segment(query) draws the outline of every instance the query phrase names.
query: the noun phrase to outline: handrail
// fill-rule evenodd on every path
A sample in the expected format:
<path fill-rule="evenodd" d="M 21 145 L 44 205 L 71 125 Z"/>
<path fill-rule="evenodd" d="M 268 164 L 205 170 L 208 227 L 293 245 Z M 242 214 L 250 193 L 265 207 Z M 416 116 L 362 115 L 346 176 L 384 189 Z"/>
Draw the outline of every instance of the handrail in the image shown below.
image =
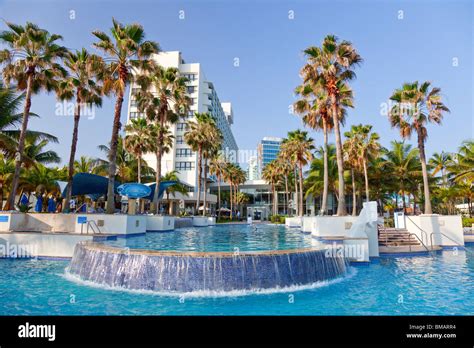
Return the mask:
<path fill-rule="evenodd" d="M 420 230 L 420 231 L 423 238 L 423 234 L 426 238 L 426 243 L 428 243 L 428 235 L 427 231 L 424 230 L 415 223 L 409 216 L 405 215 L 404 216 L 404 217 L 409 219 L 415 226 L 416 227 Z M 431 242 L 431 246 L 433 247 L 433 245 Z M 406 227 L 406 222 L 405 224 L 405 229 Z"/>
<path fill-rule="evenodd" d="M 414 235 L 420 242 L 425 249 L 429 252 L 430 252 L 429 248 L 427 247 L 419 237 L 417 234 L 413 233 L 409 233 L 409 237 L 410 236 Z M 410 245 L 409 243 L 409 249 L 411 253 L 412 250 L 411 243 Z"/>
<path fill-rule="evenodd" d="M 430 235 L 430 240 L 432 244 L 433 235 L 435 234 L 439 234 L 447 238 L 451 241 L 457 244 L 454 246 L 461 246 L 464 250 L 472 253 L 471 251 L 467 249 L 464 245 L 460 244 L 459 243 L 459 242 L 450 237 L 444 233 L 440 232 L 432 232 Z"/>
<path fill-rule="evenodd" d="M 101 234 L 99 233 L 101 233 L 100 229 L 95 220 L 87 220 L 86 224 L 85 222 L 86 228 L 86 234 L 89 234 L 89 227 L 90 227 L 93 233 Z M 81 226 L 81 234 L 83 234 L 83 229 L 84 223 L 82 223 Z M 95 229 L 94 227 L 95 224 Z M 97 228 L 97 232 L 96 230 Z"/>
<path fill-rule="evenodd" d="M 84 203 L 80 205 L 79 208 L 78 208 L 73 212 L 76 213 L 85 205 L 87 205 L 87 203 Z"/>
<path fill-rule="evenodd" d="M 100 234 L 101 232 L 99 227 L 95 221 L 96 220 L 88 220 L 87 223 L 87 232 L 88 234 L 89 226 L 90 226 L 93 232 L 96 233 Z M 95 231 L 94 226 L 94 224 L 96 229 L 97 227 L 97 232 Z"/>

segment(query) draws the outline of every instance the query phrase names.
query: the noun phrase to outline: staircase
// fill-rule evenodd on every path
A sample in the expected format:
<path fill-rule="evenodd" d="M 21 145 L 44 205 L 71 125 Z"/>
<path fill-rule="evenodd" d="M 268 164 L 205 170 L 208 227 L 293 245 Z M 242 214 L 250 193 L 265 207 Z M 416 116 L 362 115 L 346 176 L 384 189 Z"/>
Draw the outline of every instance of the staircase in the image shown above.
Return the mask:
<path fill-rule="evenodd" d="M 379 238 L 379 247 L 389 247 L 412 246 L 421 246 L 421 244 L 417 238 L 413 235 L 411 235 L 409 231 L 403 228 L 387 228 L 380 226 L 378 228 Z"/>

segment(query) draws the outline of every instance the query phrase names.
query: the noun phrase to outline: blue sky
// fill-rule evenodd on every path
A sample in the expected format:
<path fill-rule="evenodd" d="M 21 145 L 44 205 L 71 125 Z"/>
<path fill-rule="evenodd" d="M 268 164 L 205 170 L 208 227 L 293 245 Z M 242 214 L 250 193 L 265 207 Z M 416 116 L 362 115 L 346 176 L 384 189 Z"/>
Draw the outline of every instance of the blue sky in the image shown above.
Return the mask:
<path fill-rule="evenodd" d="M 285 136 L 287 131 L 303 127 L 298 117 L 289 113 L 289 107 L 295 100 L 293 91 L 300 81 L 298 73 L 304 62 L 302 50 L 311 45 L 319 45 L 326 34 L 332 33 L 353 43 L 365 61 L 356 71 L 358 77 L 352 84 L 355 97 L 355 108 L 349 110 L 346 128 L 353 124 L 370 123 L 380 135 L 385 147 L 392 140 L 400 138 L 397 131 L 391 129 L 386 116 L 381 115 L 381 103 L 387 102 L 393 90 L 406 82 L 428 80 L 442 89 L 445 102 L 451 110 L 442 126 L 429 126 L 428 154 L 438 151 L 455 151 L 463 139 L 474 138 L 473 107 L 473 6 L 471 1 L 279 1 L 86 1 L 0 1 L 0 18 L 20 24 L 30 20 L 52 32 L 64 35 L 64 45 L 72 49 L 85 47 L 93 51 L 91 30 L 109 30 L 112 16 L 124 23 L 139 22 L 144 26 L 148 39 L 157 41 L 163 50 L 180 50 L 187 62 L 198 62 L 202 64 L 207 78 L 213 81 L 221 101 L 232 101 L 235 119 L 233 131 L 240 149 L 254 149 L 263 136 Z M 53 133 L 59 137 L 60 144 L 51 146 L 67 162 L 71 139 L 72 117 L 55 116 L 55 95 L 34 96 L 32 110 L 42 116 L 30 123 L 30 128 Z M 108 143 L 111 133 L 114 99 L 107 99 L 93 120 L 82 119 L 79 134 L 78 155 L 99 156 L 97 145 Z M 322 135 L 312 132 L 318 146 L 322 141 Z M 126 121 L 126 105 L 123 106 L 122 121 Z M 179 19 L 180 10 L 184 10 L 185 18 Z M 234 58 L 239 58 L 239 67 L 234 66 Z M 74 10 L 75 20 L 69 17 Z M 0 23 L 1 30 L 6 26 Z"/>

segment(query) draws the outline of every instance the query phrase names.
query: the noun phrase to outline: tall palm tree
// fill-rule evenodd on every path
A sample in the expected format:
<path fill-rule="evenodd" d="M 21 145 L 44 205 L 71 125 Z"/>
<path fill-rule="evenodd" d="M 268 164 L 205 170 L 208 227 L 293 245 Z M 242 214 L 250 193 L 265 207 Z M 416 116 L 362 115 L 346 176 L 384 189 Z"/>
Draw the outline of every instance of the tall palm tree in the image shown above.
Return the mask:
<path fill-rule="evenodd" d="M 215 175 L 217 180 L 218 190 L 218 217 L 220 220 L 221 214 L 221 182 L 223 178 L 226 168 L 227 162 L 226 162 L 224 157 L 221 155 L 217 153 L 210 159 L 209 168 L 211 175 Z"/>
<path fill-rule="evenodd" d="M 150 127 L 150 126 L 146 119 L 142 118 L 132 119 L 130 123 L 125 126 L 126 135 L 124 140 L 124 145 L 126 150 L 131 153 L 136 157 L 137 161 L 137 171 L 138 183 L 141 183 L 141 178 L 142 158 L 143 154 L 153 149 L 153 145 L 156 140 L 157 136 L 156 131 L 156 127 Z"/>
<path fill-rule="evenodd" d="M 78 132 L 81 113 L 83 107 L 102 106 L 102 86 L 96 83 L 95 78 L 104 68 L 104 61 L 98 56 L 90 53 L 83 47 L 81 51 L 69 52 L 65 55 L 64 64 L 67 68 L 68 72 L 68 77 L 59 83 L 57 91 L 58 98 L 61 100 L 71 100 L 75 99 L 74 118 L 72 137 L 68 167 L 68 175 L 65 202 L 63 209 L 68 213 L 72 190 L 72 183 L 74 172 L 74 165 L 78 139 Z"/>
<path fill-rule="evenodd" d="M 303 216 L 303 199 L 304 195 L 303 190 L 303 167 L 309 163 L 313 158 L 312 151 L 315 149 L 312 138 L 308 137 L 308 132 L 299 130 L 289 133 L 288 140 L 281 145 L 281 151 L 287 154 L 293 158 L 298 167 L 299 185 L 299 216 Z"/>
<path fill-rule="evenodd" d="M 304 83 L 309 83 L 320 87 L 326 92 L 329 99 L 329 109 L 333 121 L 336 144 L 337 164 L 338 164 L 339 188 L 338 192 L 339 202 L 337 211 L 337 215 L 346 215 L 345 201 L 344 172 L 341 134 L 340 129 L 340 118 L 341 110 L 345 107 L 352 107 L 353 94 L 347 83 L 349 81 L 355 78 L 354 67 L 362 62 L 362 59 L 350 42 L 346 41 L 339 41 L 337 37 L 333 35 L 328 35 L 324 39 L 321 47 L 309 47 L 303 52 L 306 54 L 308 62 L 302 69 L 301 73 L 303 77 Z M 344 100 L 345 106 L 340 102 Z"/>
<path fill-rule="evenodd" d="M 329 98 L 324 89 L 318 86 L 309 83 L 298 86 L 295 91 L 295 92 L 302 97 L 294 105 L 295 111 L 302 116 L 303 123 L 313 129 L 322 131 L 324 139 L 323 144 L 324 153 L 323 157 L 324 165 L 324 180 L 322 202 L 320 211 L 323 215 L 327 213 L 328 181 L 328 159 L 327 155 L 328 135 L 333 127 L 332 119 L 329 112 Z"/>
<path fill-rule="evenodd" d="M 15 169 L 12 181 L 12 187 L 6 205 L 7 210 L 14 209 L 14 201 L 18 186 L 28 124 L 31 106 L 32 95 L 44 90 L 50 91 L 57 87 L 57 78 L 62 78 L 66 76 L 66 72 L 58 62 L 67 52 L 66 48 L 57 44 L 58 40 L 63 39 L 60 35 L 52 34 L 32 23 L 27 22 L 24 26 L 7 22 L 8 30 L 0 33 L 0 41 L 8 47 L 0 51 L 0 65 L 4 66 L 2 71 L 4 82 L 8 85 L 15 80 L 17 89 L 25 92 L 25 99 L 22 123 L 15 159 Z"/>
<path fill-rule="evenodd" d="M 193 151 L 197 152 L 198 157 L 197 170 L 198 168 L 196 211 L 199 212 L 201 192 L 202 173 L 203 155 L 203 151 L 221 142 L 221 135 L 216 126 L 214 120 L 210 114 L 206 113 L 195 113 L 195 120 L 191 120 L 187 123 L 188 127 L 188 131 L 185 133 L 184 138 L 187 143 Z M 205 214 L 205 208 L 204 206 L 203 214 Z"/>
<path fill-rule="evenodd" d="M 133 78 L 132 71 L 134 69 L 146 70 L 150 65 L 149 57 L 154 53 L 157 53 L 159 49 L 157 43 L 145 40 L 145 34 L 142 26 L 138 24 L 123 25 L 114 19 L 112 29 L 110 29 L 112 38 L 104 32 L 97 30 L 92 34 L 100 40 L 93 45 L 105 53 L 107 65 L 100 77 L 103 82 L 103 92 L 106 94 L 115 94 L 116 98 L 109 155 L 108 154 L 109 163 L 107 203 L 107 214 L 113 214 L 115 210 L 114 201 L 114 184 L 116 172 L 116 161 L 119 133 L 121 126 L 120 119 L 125 90 Z"/>
<path fill-rule="evenodd" d="M 416 133 L 418 140 L 417 140 L 423 176 L 424 200 L 424 214 L 432 214 L 428 176 L 425 151 L 425 144 L 428 133 L 426 127 L 428 123 L 440 124 L 443 118 L 444 113 L 450 111 L 443 103 L 441 99 L 441 89 L 436 87 L 430 88 L 431 82 L 424 82 L 420 84 L 416 81 L 412 83 L 406 83 L 399 89 L 395 90 L 390 99 L 395 102 L 389 113 L 389 119 L 392 127 L 399 128 L 402 138 L 410 138 L 412 133 Z"/>
<path fill-rule="evenodd" d="M 222 140 L 222 135 L 220 131 L 214 123 L 213 128 L 209 128 L 212 134 L 209 134 L 210 139 L 215 139 L 215 142 L 210 142 L 204 147 L 202 152 L 203 156 L 204 173 L 204 177 L 203 190 L 204 188 L 203 201 L 204 211 L 205 213 L 205 208 L 207 204 L 207 176 L 208 164 L 209 160 L 216 156 L 221 148 Z"/>
<path fill-rule="evenodd" d="M 161 159 L 164 152 L 163 150 L 165 138 L 164 130 L 170 127 L 168 126 L 177 122 L 180 116 L 184 116 L 189 108 L 190 101 L 186 94 L 186 83 L 188 79 L 180 75 L 179 69 L 173 67 L 165 68 L 153 63 L 149 68 L 141 72 L 136 78 L 136 83 L 140 88 L 134 97 L 137 101 L 138 110 L 143 113 L 149 121 L 154 122 L 159 125 L 157 137 L 157 147 L 156 187 L 159 187 L 161 174 Z M 155 191 L 153 200 L 157 214 L 159 212 L 158 191 Z"/>
<path fill-rule="evenodd" d="M 369 184 L 367 167 L 370 159 L 377 157 L 381 148 L 379 141 L 380 138 L 378 134 L 373 132 L 371 134 L 372 126 L 370 125 L 364 125 L 360 124 L 358 125 L 352 126 L 350 131 L 345 133 L 345 135 L 348 139 L 350 145 L 348 150 L 352 152 L 352 162 L 355 162 L 362 169 L 365 181 L 366 201 L 370 201 L 369 192 Z"/>
<path fill-rule="evenodd" d="M 360 140 L 357 135 L 356 131 L 350 130 L 352 131 L 344 133 L 346 139 L 343 144 L 345 162 L 350 169 L 352 185 L 352 215 L 355 216 L 357 215 L 357 192 L 355 176 L 355 171 L 360 170 L 361 162 L 358 151 L 360 146 Z"/>

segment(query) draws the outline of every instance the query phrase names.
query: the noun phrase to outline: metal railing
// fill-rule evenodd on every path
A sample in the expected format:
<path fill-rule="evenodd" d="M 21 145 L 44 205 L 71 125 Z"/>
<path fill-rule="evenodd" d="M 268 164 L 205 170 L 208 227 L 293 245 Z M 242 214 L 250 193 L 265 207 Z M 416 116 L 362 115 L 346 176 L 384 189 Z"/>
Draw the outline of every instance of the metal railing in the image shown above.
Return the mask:
<path fill-rule="evenodd" d="M 410 237 L 412 236 L 412 235 L 416 237 L 421 244 L 427 251 L 428 252 L 430 252 L 430 250 L 423 242 L 419 237 L 417 234 L 413 233 L 409 233 L 409 237 Z M 411 242 L 410 243 L 410 238 L 409 239 L 409 250 L 411 253 L 412 249 L 412 245 L 410 244 Z"/>
<path fill-rule="evenodd" d="M 89 234 L 89 229 L 91 229 L 93 233 L 101 234 L 99 233 L 101 233 L 100 229 L 95 220 L 87 220 L 87 222 L 82 224 L 81 225 L 81 234 L 83 234 L 83 229 L 85 224 L 86 226 L 86 234 Z"/>
<path fill-rule="evenodd" d="M 464 245 L 459 243 L 459 241 L 457 241 L 454 239 L 450 237 L 444 233 L 440 232 L 432 232 L 430 235 L 430 241 L 433 246 L 433 236 L 434 234 L 438 234 L 445 237 L 456 244 L 454 247 L 461 247 L 466 251 L 472 253 L 472 251 L 468 250 Z"/>

